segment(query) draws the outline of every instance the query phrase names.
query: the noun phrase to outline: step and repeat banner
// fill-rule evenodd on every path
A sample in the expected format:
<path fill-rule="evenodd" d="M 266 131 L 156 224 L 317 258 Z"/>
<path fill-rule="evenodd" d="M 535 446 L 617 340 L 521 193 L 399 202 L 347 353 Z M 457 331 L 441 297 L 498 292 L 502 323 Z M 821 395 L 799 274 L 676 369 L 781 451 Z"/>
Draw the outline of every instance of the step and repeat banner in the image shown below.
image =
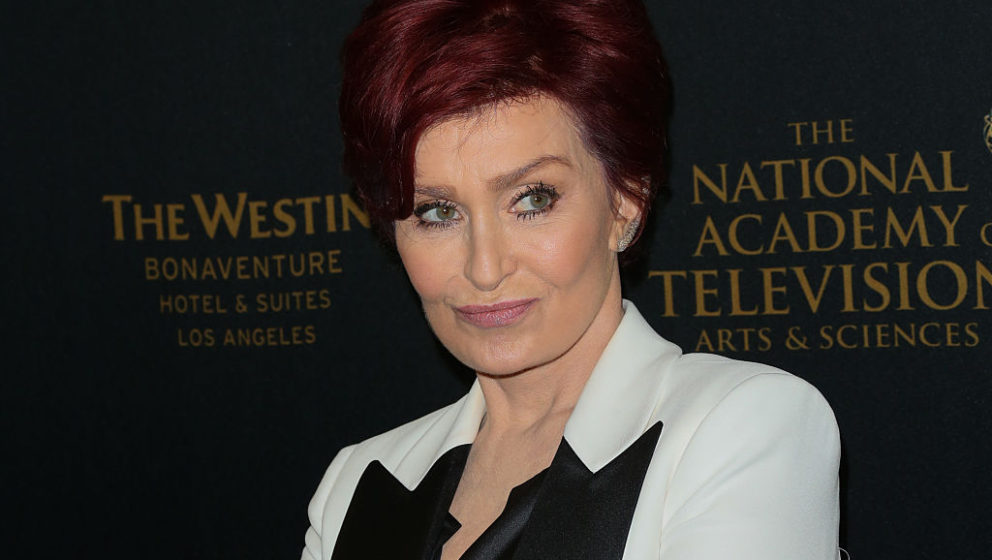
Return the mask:
<path fill-rule="evenodd" d="M 432 337 L 396 256 L 376 242 L 365 211 L 340 171 L 341 144 L 336 115 L 339 47 L 364 1 L 295 3 L 98 3 L 5 8 L 4 211 L 5 230 L 3 411 L 7 480 L 3 498 L 15 519 L 8 527 L 15 552 L 78 558 L 294 558 L 300 553 L 309 496 L 336 450 L 454 401 L 473 379 Z M 992 542 L 989 480 L 992 380 L 992 5 L 985 2 L 711 2 L 700 4 L 654 0 L 647 2 L 670 64 L 675 97 L 671 134 L 672 200 L 651 217 L 645 257 L 624 271 L 625 292 L 658 331 L 687 351 L 712 352 L 781 366 L 816 385 L 834 407 L 843 436 L 841 543 L 853 559 L 984 558 Z"/>

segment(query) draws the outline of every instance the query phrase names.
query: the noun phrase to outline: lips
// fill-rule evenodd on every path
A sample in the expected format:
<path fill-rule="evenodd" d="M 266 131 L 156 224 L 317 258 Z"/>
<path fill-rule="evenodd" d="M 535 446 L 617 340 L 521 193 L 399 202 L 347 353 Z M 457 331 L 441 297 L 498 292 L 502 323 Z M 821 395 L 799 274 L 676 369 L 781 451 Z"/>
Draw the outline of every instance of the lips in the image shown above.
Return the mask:
<path fill-rule="evenodd" d="M 469 323 L 482 328 L 492 328 L 510 325 L 522 319 L 537 300 L 536 298 L 501 302 L 491 305 L 469 305 L 456 308 L 458 316 Z"/>

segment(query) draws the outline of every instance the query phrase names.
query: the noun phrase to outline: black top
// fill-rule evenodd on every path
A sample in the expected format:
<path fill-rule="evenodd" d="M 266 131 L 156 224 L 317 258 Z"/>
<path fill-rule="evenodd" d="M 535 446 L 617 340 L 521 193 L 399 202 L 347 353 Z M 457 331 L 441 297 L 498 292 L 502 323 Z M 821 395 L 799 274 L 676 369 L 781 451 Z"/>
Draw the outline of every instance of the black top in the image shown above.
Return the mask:
<path fill-rule="evenodd" d="M 586 467 L 564 438 L 549 468 L 512 490 L 504 511 L 463 556 L 464 560 L 621 560 L 643 479 L 662 429 L 658 422 L 609 463 L 594 473 Z M 467 460 L 470 445 L 466 444 L 448 450 L 431 467 L 415 488 L 409 490 L 377 460 L 369 462 L 357 485 L 336 539 L 331 560 L 365 560 L 371 558 L 406 560 L 437 560 L 444 544 L 461 526 L 448 512 Z"/>
<path fill-rule="evenodd" d="M 512 489 L 508 497 L 504 510 L 499 516 L 461 556 L 461 560 L 509 560 L 516 549 L 538 497 L 547 469 L 544 469 L 529 480 Z M 439 515 L 443 518 L 434 521 L 439 528 L 430 556 L 431 560 L 439 560 L 445 543 L 461 528 L 460 522 L 448 511 L 453 497 L 453 491 L 450 496 L 446 496 L 447 505 Z M 444 488 L 456 488 L 464 471 L 470 446 L 462 445 L 448 452 L 457 454 L 452 459 L 451 468 L 446 472 Z"/>

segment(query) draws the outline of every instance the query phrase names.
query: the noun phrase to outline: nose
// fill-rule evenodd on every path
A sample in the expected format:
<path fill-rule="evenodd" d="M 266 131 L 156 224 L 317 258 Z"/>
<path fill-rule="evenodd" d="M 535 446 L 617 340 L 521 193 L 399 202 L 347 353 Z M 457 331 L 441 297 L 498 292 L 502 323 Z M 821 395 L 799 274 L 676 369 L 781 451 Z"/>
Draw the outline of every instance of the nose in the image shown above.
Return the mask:
<path fill-rule="evenodd" d="M 491 291 L 499 287 L 505 278 L 513 272 L 515 267 L 512 255 L 512 245 L 498 223 L 477 221 L 469 228 L 468 239 L 468 253 L 464 270 L 465 277 L 480 291 Z"/>

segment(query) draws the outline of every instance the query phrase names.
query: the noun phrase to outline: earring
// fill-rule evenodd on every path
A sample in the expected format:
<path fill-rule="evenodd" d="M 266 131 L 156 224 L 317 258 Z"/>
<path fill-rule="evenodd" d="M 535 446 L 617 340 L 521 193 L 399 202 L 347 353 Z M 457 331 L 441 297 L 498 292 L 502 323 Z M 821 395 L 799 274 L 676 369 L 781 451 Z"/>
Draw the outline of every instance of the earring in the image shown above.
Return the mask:
<path fill-rule="evenodd" d="M 617 241 L 617 252 L 620 253 L 624 252 L 630 245 L 634 238 L 638 230 L 640 222 L 640 218 L 638 217 L 632 220 L 625 231 L 623 236 Z"/>

